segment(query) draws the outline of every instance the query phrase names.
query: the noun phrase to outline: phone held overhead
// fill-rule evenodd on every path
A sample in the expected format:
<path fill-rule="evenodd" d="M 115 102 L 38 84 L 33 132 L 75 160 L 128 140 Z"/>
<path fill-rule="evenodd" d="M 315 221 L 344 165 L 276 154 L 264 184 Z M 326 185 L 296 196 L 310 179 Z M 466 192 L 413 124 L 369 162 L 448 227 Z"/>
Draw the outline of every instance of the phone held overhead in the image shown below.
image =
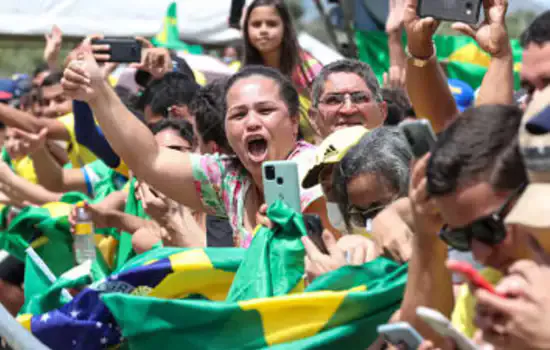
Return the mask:
<path fill-rule="evenodd" d="M 429 17 L 439 20 L 453 22 L 462 22 L 470 24 L 477 24 L 479 21 L 480 12 L 482 5 L 482 0 L 419 0 L 417 11 L 418 16 L 422 18 Z"/>

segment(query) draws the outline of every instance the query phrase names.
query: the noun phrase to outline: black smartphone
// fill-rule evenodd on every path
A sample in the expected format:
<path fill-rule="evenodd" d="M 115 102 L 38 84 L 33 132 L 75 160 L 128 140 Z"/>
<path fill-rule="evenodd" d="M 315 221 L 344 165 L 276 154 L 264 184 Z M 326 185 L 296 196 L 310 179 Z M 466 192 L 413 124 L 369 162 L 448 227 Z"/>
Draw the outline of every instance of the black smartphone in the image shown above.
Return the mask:
<path fill-rule="evenodd" d="M 418 16 L 422 18 L 427 17 L 433 17 L 434 19 L 453 22 L 463 22 L 471 24 L 476 24 L 478 23 L 483 0 L 419 0 L 417 11 Z"/>
<path fill-rule="evenodd" d="M 105 38 L 103 39 L 96 39 L 92 40 L 92 45 L 110 45 L 110 50 L 98 52 L 98 53 L 102 53 L 109 54 L 110 56 L 109 62 L 126 63 L 137 63 L 141 62 L 141 58 L 142 48 L 141 42 L 133 38 Z"/>
<path fill-rule="evenodd" d="M 411 148 L 413 154 L 416 159 L 420 158 L 430 151 L 436 142 L 436 137 L 429 121 L 425 119 L 418 119 L 420 120 L 409 121 L 405 121 L 399 124 L 399 127 Z"/>
<path fill-rule="evenodd" d="M 320 251 L 324 254 L 329 254 L 325 244 L 322 238 L 322 234 L 324 230 L 324 227 L 319 216 L 314 214 L 303 214 L 303 218 L 306 228 L 308 237 L 309 237 Z"/>

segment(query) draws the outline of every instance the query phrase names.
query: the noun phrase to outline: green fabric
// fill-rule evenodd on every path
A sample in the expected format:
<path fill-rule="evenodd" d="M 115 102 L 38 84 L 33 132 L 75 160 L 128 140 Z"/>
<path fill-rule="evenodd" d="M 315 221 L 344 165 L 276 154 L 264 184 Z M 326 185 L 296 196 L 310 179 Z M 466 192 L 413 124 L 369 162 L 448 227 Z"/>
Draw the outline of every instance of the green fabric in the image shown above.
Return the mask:
<path fill-rule="evenodd" d="M 299 238 L 306 233 L 300 214 L 294 212 L 281 202 L 276 202 L 268 210 L 267 215 L 276 225 L 274 230 L 263 228 L 259 229 L 236 274 L 225 302 L 217 302 L 194 297 L 178 300 L 115 293 L 103 294 L 102 299 L 115 318 L 130 349 L 148 350 L 169 344 L 178 344 L 179 348 L 206 349 L 257 349 L 275 345 L 280 348 L 299 349 L 323 348 L 329 344 L 331 348 L 366 348 L 377 338 L 376 327 L 386 322 L 399 307 L 403 296 L 407 277 L 407 265 L 401 266 L 382 257 L 359 267 L 348 266 L 319 277 L 301 294 L 290 294 L 301 281 L 304 271 L 304 249 Z M 325 325 L 313 335 L 302 339 L 297 336 L 280 344 L 269 344 L 265 333 L 273 330 L 266 320 L 273 319 L 273 313 L 303 312 L 304 308 L 311 311 L 308 327 L 319 323 Z M 323 298 L 317 298 L 317 291 L 340 291 L 342 300 L 335 310 L 329 305 L 329 318 L 317 318 L 327 307 Z M 145 257 L 138 256 L 126 267 L 130 270 L 153 259 L 169 256 L 170 250 L 163 248 L 150 252 Z M 225 254 L 218 254 L 216 249 L 205 249 L 215 269 L 223 269 L 220 258 L 226 254 L 229 261 L 229 248 Z M 288 330 L 296 330 L 304 326 L 303 319 L 288 316 Z M 267 305 L 265 307 L 249 305 Z"/>
<path fill-rule="evenodd" d="M 238 271 L 226 301 L 233 302 L 247 300 L 255 298 L 278 296 L 287 294 L 297 285 L 304 275 L 304 248 L 300 238 L 307 233 L 301 214 L 295 212 L 282 201 L 277 201 L 268 208 L 267 215 L 275 225 L 273 231 L 263 226 L 258 229 L 252 242 L 246 253 L 245 260 Z"/>
<path fill-rule="evenodd" d="M 214 302 L 206 300 L 186 299 L 172 300 L 115 293 L 102 295 L 103 300 L 116 319 L 130 349 L 149 350 L 169 344 L 178 344 L 178 348 L 201 349 L 256 349 L 268 347 L 262 313 L 255 309 L 243 310 L 240 303 L 228 302 Z M 291 349 L 316 349 L 320 348 L 341 349 L 365 349 L 377 338 L 376 327 L 387 322 L 390 317 L 400 307 L 406 283 L 407 266 L 399 266 L 383 257 L 359 267 L 344 268 L 332 272 L 321 278 L 301 295 L 299 299 L 308 300 L 311 313 L 310 321 L 316 322 L 316 317 L 325 306 L 322 299 L 318 299 L 315 294 L 308 298 L 308 293 L 320 290 L 331 290 L 343 287 L 343 283 L 349 283 L 345 289 L 357 286 L 351 283 L 360 283 L 366 287 L 366 291 L 349 291 L 327 322 L 323 319 L 318 320 L 326 325 L 314 335 L 279 344 L 271 344 L 274 348 Z M 294 322 L 289 314 L 288 321 L 288 329 L 299 328 L 302 324 Z M 253 300 L 259 303 L 270 303 L 273 298 Z M 284 304 L 287 297 L 277 297 Z M 278 309 L 276 305 L 272 305 L 270 309 Z M 247 254 L 246 259 L 253 258 Z M 345 282 L 338 281 L 343 277 Z"/>
<path fill-rule="evenodd" d="M 132 245 L 132 234 L 127 232 L 121 232 L 117 254 L 115 258 L 115 269 L 118 270 L 135 255 Z M 135 193 L 136 178 L 134 176 L 130 181 L 126 204 L 124 212 L 128 214 L 137 216 L 141 218 L 150 219 L 150 217 L 144 211 L 141 201 L 137 200 Z"/>
<path fill-rule="evenodd" d="M 200 45 L 190 45 L 180 40 L 179 35 L 179 31 L 177 21 L 177 6 L 176 2 L 172 2 L 169 6 L 163 23 L 163 30 L 150 41 L 157 47 L 163 47 L 171 50 L 182 51 L 194 54 L 202 54 L 203 50 Z"/>
<path fill-rule="evenodd" d="M 127 179 L 108 166 L 101 160 L 97 160 L 82 167 L 82 171 L 86 172 L 92 188 L 91 196 L 93 197 L 92 203 L 96 203 L 100 202 L 111 193 L 122 189 L 126 183 Z"/>
<path fill-rule="evenodd" d="M 469 84 L 474 90 L 480 86 L 487 69 L 488 56 L 484 53 L 478 51 L 482 51 L 474 40 L 465 36 L 434 36 L 434 40 L 437 50 L 437 54 L 439 61 L 447 63 L 447 71 L 448 77 L 461 80 Z M 356 40 L 359 51 L 359 58 L 370 65 L 381 83 L 384 75 L 383 74 L 389 70 L 389 63 L 390 63 L 387 34 L 379 31 L 365 32 L 356 31 Z M 522 48 L 517 40 L 511 40 L 511 43 L 515 65 L 514 73 L 515 79 L 515 87 L 520 88 L 519 68 L 522 58 Z M 459 50 L 467 50 L 472 54 L 470 62 L 457 61 L 453 56 Z M 406 45 L 406 38 L 404 37 L 404 45 Z"/>

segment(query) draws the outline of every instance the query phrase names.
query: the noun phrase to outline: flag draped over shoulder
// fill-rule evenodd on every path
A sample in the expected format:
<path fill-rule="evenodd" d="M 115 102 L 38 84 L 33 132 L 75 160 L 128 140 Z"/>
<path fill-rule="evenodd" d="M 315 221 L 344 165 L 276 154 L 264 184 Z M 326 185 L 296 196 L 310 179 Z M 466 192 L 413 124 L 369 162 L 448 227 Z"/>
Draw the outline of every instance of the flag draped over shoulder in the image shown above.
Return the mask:
<path fill-rule="evenodd" d="M 248 251 L 238 248 L 217 248 L 195 249 L 158 248 L 133 258 L 112 275 L 86 288 L 71 301 L 60 308 L 42 314 L 22 315 L 19 320 L 44 343 L 52 348 L 97 349 L 121 344 L 132 349 L 156 349 L 160 346 L 200 349 L 257 349 L 272 346 L 295 348 L 318 348 L 327 345 L 363 349 L 376 339 L 376 326 L 387 321 L 399 307 L 405 289 L 407 268 L 381 258 L 358 267 L 345 267 L 320 277 L 304 290 L 302 281 L 304 252 L 299 239 L 305 231 L 299 215 L 280 202 L 269 208 L 268 217 L 279 224 L 275 230 L 259 228 Z"/>
<path fill-rule="evenodd" d="M 436 35 L 434 38 L 438 59 L 442 62 L 446 63 L 447 77 L 461 80 L 468 83 L 472 88 L 477 89 L 480 85 L 490 63 L 490 56 L 482 50 L 472 38 L 464 36 L 446 36 Z M 365 32 L 356 31 L 356 40 L 358 47 L 360 60 L 369 64 L 372 68 L 381 82 L 383 74 L 389 70 L 389 54 L 387 34 L 379 31 Z M 514 61 L 515 88 L 519 88 L 519 72 L 521 68 L 522 52 L 522 48 L 517 40 L 511 40 L 512 49 Z"/>

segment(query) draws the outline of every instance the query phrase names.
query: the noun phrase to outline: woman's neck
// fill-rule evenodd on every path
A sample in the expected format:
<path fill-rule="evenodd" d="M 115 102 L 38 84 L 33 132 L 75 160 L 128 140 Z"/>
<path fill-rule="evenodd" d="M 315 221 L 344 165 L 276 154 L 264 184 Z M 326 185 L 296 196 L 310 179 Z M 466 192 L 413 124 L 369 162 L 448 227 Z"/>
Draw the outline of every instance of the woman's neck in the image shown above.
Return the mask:
<path fill-rule="evenodd" d="M 270 67 L 276 69 L 280 70 L 281 66 L 281 59 L 280 54 L 281 54 L 280 50 L 275 50 L 275 51 L 264 54 L 262 54 L 262 58 L 265 65 Z"/>

